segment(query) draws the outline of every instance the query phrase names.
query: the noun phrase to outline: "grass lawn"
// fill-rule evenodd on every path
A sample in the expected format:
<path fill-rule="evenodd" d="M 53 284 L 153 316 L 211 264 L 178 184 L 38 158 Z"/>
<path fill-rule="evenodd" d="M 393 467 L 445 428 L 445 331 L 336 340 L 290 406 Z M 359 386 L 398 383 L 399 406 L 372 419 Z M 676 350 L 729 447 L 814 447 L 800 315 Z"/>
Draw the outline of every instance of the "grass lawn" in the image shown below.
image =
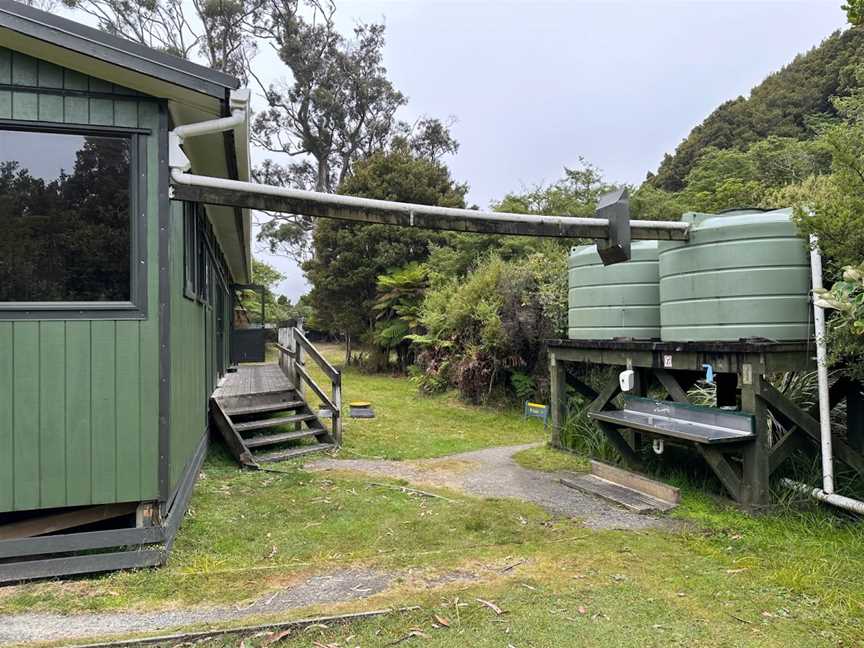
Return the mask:
<path fill-rule="evenodd" d="M 567 471 L 586 472 L 590 470 L 590 464 L 588 458 L 567 452 L 559 451 L 544 445 L 517 452 L 513 458 L 518 464 L 525 468 L 547 472 Z"/>
<path fill-rule="evenodd" d="M 524 420 L 516 409 L 507 410 L 473 407 L 462 402 L 452 392 L 431 397 L 418 395 L 415 386 L 406 378 L 365 374 L 355 367 L 343 368 L 344 353 L 339 345 L 320 345 L 320 349 L 327 359 L 343 371 L 343 403 L 347 406 L 350 401 L 370 401 L 376 413 L 376 419 L 344 419 L 344 443 L 341 454 L 347 458 L 419 459 L 448 455 L 498 445 L 513 445 L 542 441 L 548 438 L 539 419 Z M 329 384 L 313 362 L 306 363 L 319 385 L 329 390 Z"/>
<path fill-rule="evenodd" d="M 579 646 L 855 646 L 864 643 L 864 535 L 861 525 L 840 523 L 822 510 L 751 518 L 685 487 L 682 505 L 672 515 L 682 521 L 683 531 L 593 531 L 574 520 L 555 519 L 532 504 L 496 499 L 482 500 L 447 491 L 441 500 L 372 485 L 362 475 L 310 473 L 298 462 L 277 465 L 280 473 L 240 471 L 218 444 L 206 464 L 167 568 L 0 588 L 0 612 L 145 610 L 198 605 L 241 605 L 309 576 L 347 567 L 393 573 L 393 586 L 381 594 L 347 603 L 317 606 L 278 615 L 278 620 L 418 604 L 419 610 L 344 625 L 311 628 L 282 638 L 278 646 L 372 647 L 388 645 L 524 647 Z M 464 406 L 449 396 L 421 398 L 405 378 L 365 375 L 352 369 L 345 372 L 345 398 L 371 400 L 378 416 L 375 420 L 346 420 L 344 457 L 423 458 L 486 447 L 544 440 L 539 421 L 523 422 L 519 413 Z M 586 460 L 540 447 L 517 454 L 518 463 L 539 470 L 585 470 Z M 245 637 L 247 648 L 265 645 L 270 636 Z M 239 645 L 239 637 L 200 644 L 207 646 Z M 500 615 L 477 599 L 488 600 L 503 611 Z"/>

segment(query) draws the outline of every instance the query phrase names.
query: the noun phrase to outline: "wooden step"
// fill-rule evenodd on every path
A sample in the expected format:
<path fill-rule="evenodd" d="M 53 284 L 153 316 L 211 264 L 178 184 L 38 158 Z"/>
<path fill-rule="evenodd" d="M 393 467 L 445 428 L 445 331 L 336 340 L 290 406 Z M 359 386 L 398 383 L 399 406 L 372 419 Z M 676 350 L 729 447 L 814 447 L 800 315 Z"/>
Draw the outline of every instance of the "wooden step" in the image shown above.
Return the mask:
<path fill-rule="evenodd" d="M 252 437 L 244 440 L 245 445 L 249 448 L 253 448 L 274 445 L 304 438 L 324 434 L 328 431 L 321 427 L 319 427 L 290 432 L 264 436 Z"/>
<path fill-rule="evenodd" d="M 334 448 L 336 444 L 322 443 L 307 445 L 299 447 L 267 454 L 257 455 L 254 456 L 255 461 L 259 463 L 266 463 L 282 461 L 307 454 L 329 450 Z"/>
<path fill-rule="evenodd" d="M 234 427 L 237 432 L 243 432 L 253 430 L 270 428 L 288 424 L 301 423 L 305 421 L 316 420 L 316 415 L 311 413 L 307 413 L 290 416 L 274 418 L 263 419 L 241 423 L 234 423 Z"/>
<path fill-rule="evenodd" d="M 664 512 L 674 508 L 676 504 L 662 500 L 647 494 L 628 488 L 591 474 L 577 475 L 560 479 L 561 484 L 599 497 L 606 500 L 620 505 L 634 512 L 641 513 Z"/>
<path fill-rule="evenodd" d="M 286 401 L 261 405 L 240 406 L 232 408 L 226 409 L 225 412 L 228 416 L 239 416 L 263 413 L 267 413 L 297 409 L 305 405 L 305 402 L 301 400 L 294 400 L 292 401 Z"/>

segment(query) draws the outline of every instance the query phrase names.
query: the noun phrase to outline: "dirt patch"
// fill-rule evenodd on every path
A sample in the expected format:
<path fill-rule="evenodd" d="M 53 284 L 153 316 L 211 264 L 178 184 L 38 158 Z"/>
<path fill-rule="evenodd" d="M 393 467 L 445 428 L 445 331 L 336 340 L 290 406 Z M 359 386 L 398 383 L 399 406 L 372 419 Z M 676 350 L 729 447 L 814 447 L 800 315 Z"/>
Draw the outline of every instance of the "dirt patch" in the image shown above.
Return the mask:
<path fill-rule="evenodd" d="M 513 459 L 513 455 L 538 444 L 491 448 L 435 459 L 411 461 L 319 459 L 305 464 L 306 469 L 317 471 L 353 471 L 376 477 L 404 480 L 420 486 L 446 488 L 488 498 L 513 498 L 536 503 L 553 514 L 580 518 L 587 527 L 598 529 L 674 529 L 678 526 L 676 522 L 664 517 L 636 514 L 595 497 L 564 486 L 560 482 L 561 473 L 535 471 L 521 467 Z"/>

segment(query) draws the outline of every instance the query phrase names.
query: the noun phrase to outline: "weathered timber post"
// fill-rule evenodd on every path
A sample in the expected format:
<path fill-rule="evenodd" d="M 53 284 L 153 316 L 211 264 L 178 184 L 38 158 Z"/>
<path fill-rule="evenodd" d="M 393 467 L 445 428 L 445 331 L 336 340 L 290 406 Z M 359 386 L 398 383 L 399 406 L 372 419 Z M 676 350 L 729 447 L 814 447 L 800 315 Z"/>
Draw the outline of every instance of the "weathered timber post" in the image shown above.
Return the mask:
<path fill-rule="evenodd" d="M 551 377 L 550 385 L 551 401 L 552 429 L 550 443 L 554 448 L 562 448 L 561 433 L 566 418 L 568 405 L 567 400 L 567 390 L 566 367 L 563 362 L 558 362 L 554 353 L 550 353 L 549 357 Z"/>
<path fill-rule="evenodd" d="M 338 372 L 332 382 L 332 395 L 334 410 L 332 413 L 332 430 L 335 442 L 337 446 L 341 446 L 342 440 L 342 377 L 341 372 Z"/>
<path fill-rule="evenodd" d="M 296 336 L 295 332 L 302 334 L 302 326 L 292 327 L 292 340 L 293 344 L 295 368 L 293 374 L 294 384 L 299 396 L 305 401 L 306 400 L 305 391 L 305 386 L 300 371 L 296 368 L 305 369 L 304 353 L 303 348 Z"/>
<path fill-rule="evenodd" d="M 760 396 L 764 379 L 761 365 L 743 364 L 741 372 L 741 410 L 753 414 L 755 421 L 755 439 L 743 449 L 743 472 L 741 501 L 749 508 L 755 511 L 766 508 L 770 502 L 769 484 L 770 472 L 770 454 L 768 422 L 768 412 L 764 401 Z"/>

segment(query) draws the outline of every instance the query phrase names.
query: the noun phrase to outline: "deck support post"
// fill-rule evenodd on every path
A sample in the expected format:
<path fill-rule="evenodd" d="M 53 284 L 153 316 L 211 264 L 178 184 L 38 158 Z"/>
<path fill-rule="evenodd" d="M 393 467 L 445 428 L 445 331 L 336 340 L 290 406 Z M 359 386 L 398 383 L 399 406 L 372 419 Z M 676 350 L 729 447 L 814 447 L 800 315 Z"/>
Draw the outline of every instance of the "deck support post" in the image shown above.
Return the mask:
<path fill-rule="evenodd" d="M 567 374 L 565 364 L 557 359 L 554 353 L 550 353 L 549 358 L 551 376 L 550 380 L 551 402 L 552 431 L 550 441 L 551 447 L 562 448 L 561 432 L 566 419 L 568 407 L 567 388 Z"/>
<path fill-rule="evenodd" d="M 755 421 L 755 439 L 743 448 L 743 477 L 741 491 L 741 502 L 751 510 L 756 511 L 766 508 L 770 503 L 770 444 L 768 424 L 768 413 L 765 401 L 761 395 L 764 378 L 759 369 L 754 368 L 750 365 L 745 365 L 742 371 L 742 389 L 741 394 L 742 410 L 753 414 Z"/>

